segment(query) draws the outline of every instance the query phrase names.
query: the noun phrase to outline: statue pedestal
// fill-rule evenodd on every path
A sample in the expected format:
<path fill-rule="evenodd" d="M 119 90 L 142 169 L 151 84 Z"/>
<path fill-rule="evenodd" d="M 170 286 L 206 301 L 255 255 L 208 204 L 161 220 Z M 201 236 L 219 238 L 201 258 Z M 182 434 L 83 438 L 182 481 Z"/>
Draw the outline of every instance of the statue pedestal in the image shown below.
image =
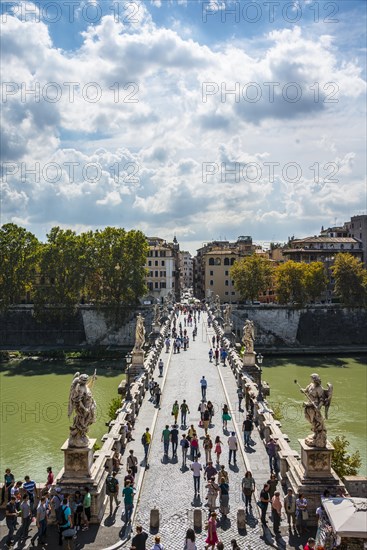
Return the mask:
<path fill-rule="evenodd" d="M 93 446 L 96 440 L 92 438 L 85 447 L 70 447 L 68 439 L 61 448 L 64 453 L 64 467 L 57 476 L 56 481 L 56 485 L 61 487 L 62 493 L 73 495 L 78 490 L 82 492 L 85 487 L 88 487 L 92 497 L 91 504 L 91 523 L 100 524 L 103 518 L 108 499 L 106 495 L 106 479 L 108 473 L 104 466 L 105 462 L 104 457 L 94 456 Z"/>
<path fill-rule="evenodd" d="M 251 366 L 255 366 L 256 364 L 256 353 L 254 352 L 245 352 L 243 356 L 243 365 L 246 367 Z"/>
<path fill-rule="evenodd" d="M 291 487 L 295 494 L 301 492 L 308 501 L 308 510 L 309 518 L 306 523 L 309 525 L 316 525 L 317 519 L 315 513 L 317 508 L 320 504 L 320 498 L 326 488 L 332 495 L 336 494 L 337 490 L 344 487 L 343 483 L 331 468 L 331 460 L 333 451 L 333 447 L 328 440 L 325 448 L 311 447 L 306 444 L 304 438 L 299 440 L 301 448 L 301 461 L 295 461 L 286 473 L 288 480 L 287 485 Z"/>
<path fill-rule="evenodd" d="M 231 336 L 232 332 L 232 325 L 229 323 L 224 323 L 223 327 L 224 335 L 228 337 L 229 336 Z"/>
<path fill-rule="evenodd" d="M 152 328 L 152 333 L 155 334 L 160 334 L 160 331 L 161 327 L 159 323 L 153 323 Z"/>
<path fill-rule="evenodd" d="M 61 448 L 64 453 L 64 469 L 63 478 L 77 479 L 85 479 L 91 477 L 94 450 L 93 449 L 96 439 L 89 439 L 87 447 L 70 447 L 67 440 Z"/>
<path fill-rule="evenodd" d="M 301 448 L 301 461 L 305 471 L 305 478 L 322 478 L 331 476 L 331 461 L 334 448 L 328 440 L 325 448 L 311 447 L 306 444 L 304 438 L 297 441 L 299 441 Z"/>
<path fill-rule="evenodd" d="M 137 351 L 138 350 L 133 350 L 132 355 L 132 362 L 129 369 L 130 371 L 130 384 L 133 383 L 135 377 L 140 375 L 143 372 L 144 368 L 144 354 L 145 354 L 143 350 Z"/>

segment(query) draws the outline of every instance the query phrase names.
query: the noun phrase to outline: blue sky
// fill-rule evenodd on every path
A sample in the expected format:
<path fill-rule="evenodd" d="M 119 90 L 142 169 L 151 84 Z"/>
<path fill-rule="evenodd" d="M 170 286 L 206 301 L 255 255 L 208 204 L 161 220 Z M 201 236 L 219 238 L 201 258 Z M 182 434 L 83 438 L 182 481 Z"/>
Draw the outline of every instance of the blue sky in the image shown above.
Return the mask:
<path fill-rule="evenodd" d="M 82 230 L 113 225 L 142 229 L 148 234 L 171 239 L 175 233 L 182 247 L 193 251 L 204 242 L 218 237 L 236 239 L 238 235 L 251 234 L 257 241 L 285 241 L 290 234 L 300 237 L 319 232 L 320 226 L 343 222 L 353 215 L 366 211 L 365 112 L 366 86 L 366 2 L 350 0 L 330 2 L 305 0 L 279 1 L 245 0 L 174 0 L 130 1 L 67 0 L 56 2 L 2 2 L 2 121 L 1 148 L 2 184 L 1 221 L 19 223 L 43 238 L 53 224 Z"/>

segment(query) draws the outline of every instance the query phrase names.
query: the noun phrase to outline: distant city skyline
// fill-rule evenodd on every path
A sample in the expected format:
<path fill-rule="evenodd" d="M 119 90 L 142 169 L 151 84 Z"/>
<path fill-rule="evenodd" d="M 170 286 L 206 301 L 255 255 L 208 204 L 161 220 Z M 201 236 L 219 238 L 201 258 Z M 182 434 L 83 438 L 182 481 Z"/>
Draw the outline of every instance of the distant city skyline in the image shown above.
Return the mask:
<path fill-rule="evenodd" d="M 223 237 L 235 241 L 239 235 L 251 235 L 255 242 L 286 242 L 289 236 L 304 237 L 319 233 L 321 226 L 335 225 L 367 209 L 366 178 L 366 76 L 365 53 L 366 4 L 353 0 L 341 0 L 325 10 L 325 3 L 306 0 L 280 3 L 248 2 L 232 0 L 188 1 L 184 0 L 118 1 L 81 0 L 78 7 L 66 2 L 46 9 L 40 2 L 2 2 L 2 36 L 1 223 L 13 222 L 25 227 L 43 240 L 51 226 L 71 227 L 78 232 L 110 226 L 141 229 L 146 235 L 156 235 L 170 241 L 175 234 L 182 248 L 194 253 L 203 243 Z"/>

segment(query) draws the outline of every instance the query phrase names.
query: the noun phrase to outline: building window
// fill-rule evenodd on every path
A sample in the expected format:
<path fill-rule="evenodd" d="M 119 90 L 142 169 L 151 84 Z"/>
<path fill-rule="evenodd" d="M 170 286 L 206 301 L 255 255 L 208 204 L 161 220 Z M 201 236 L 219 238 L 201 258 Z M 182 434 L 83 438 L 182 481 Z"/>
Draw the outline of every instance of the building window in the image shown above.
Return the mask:
<path fill-rule="evenodd" d="M 209 274 L 211 275 L 209 276 L 213 276 L 214 274 L 213 270 L 210 270 Z"/>
<path fill-rule="evenodd" d="M 160 271 L 160 277 L 166 277 L 166 271 Z"/>
<path fill-rule="evenodd" d="M 209 284 L 211 285 L 209 286 L 213 286 L 214 284 L 213 280 L 210 280 Z"/>
<path fill-rule="evenodd" d="M 225 295 L 228 296 L 229 294 L 229 292 L 227 291 L 225 291 Z"/>
<path fill-rule="evenodd" d="M 151 260 L 148 261 L 148 266 L 151 266 L 152 264 Z"/>
<path fill-rule="evenodd" d="M 158 289 L 159 287 L 159 283 L 157 282 L 155 282 L 155 289 Z"/>
<path fill-rule="evenodd" d="M 225 276 L 228 276 L 229 275 L 229 271 L 227 269 L 225 272 Z"/>
<path fill-rule="evenodd" d="M 175 286 L 175 282 L 173 280 L 172 284 L 172 288 L 176 287 Z"/>
<path fill-rule="evenodd" d="M 229 286 L 229 280 L 226 279 L 225 282 L 225 286 Z"/>
<path fill-rule="evenodd" d="M 221 265 L 221 260 L 218 256 L 216 259 L 215 257 L 215 265 Z"/>
<path fill-rule="evenodd" d="M 165 266 L 165 262 L 163 259 L 161 262 L 161 266 L 164 267 Z"/>
<path fill-rule="evenodd" d="M 233 295 L 235 295 L 235 292 L 233 291 L 230 293 Z"/>
<path fill-rule="evenodd" d="M 148 281 L 147 286 L 150 291 L 153 290 L 153 284 L 152 282 L 149 282 Z"/>
<path fill-rule="evenodd" d="M 155 277 L 158 277 L 158 273 L 160 272 L 156 271 L 155 272 Z"/>
<path fill-rule="evenodd" d="M 235 258 L 231 258 L 231 265 L 235 265 L 234 264 L 236 260 Z"/>
<path fill-rule="evenodd" d="M 214 258 L 209 258 L 208 266 L 209 265 L 214 265 Z"/>
<path fill-rule="evenodd" d="M 165 257 L 166 255 L 166 251 L 160 251 L 160 255 L 161 257 Z"/>
<path fill-rule="evenodd" d="M 160 286 L 161 289 L 166 288 L 166 282 L 162 282 L 161 281 Z"/>
<path fill-rule="evenodd" d="M 224 257 L 224 265 L 230 265 L 230 259 L 226 257 L 225 259 Z"/>

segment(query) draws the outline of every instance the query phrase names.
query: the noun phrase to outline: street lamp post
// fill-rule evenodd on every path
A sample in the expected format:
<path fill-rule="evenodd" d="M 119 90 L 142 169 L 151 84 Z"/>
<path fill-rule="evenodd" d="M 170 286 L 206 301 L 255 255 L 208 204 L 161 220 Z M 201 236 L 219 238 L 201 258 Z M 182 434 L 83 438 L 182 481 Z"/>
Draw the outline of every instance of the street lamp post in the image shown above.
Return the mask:
<path fill-rule="evenodd" d="M 130 366 L 132 361 L 132 357 L 131 353 L 128 353 L 125 358 L 126 364 L 127 365 L 126 372 L 127 377 L 126 386 L 127 388 L 125 400 L 130 401 L 132 400 L 132 397 L 130 389 Z"/>
<path fill-rule="evenodd" d="M 261 366 L 263 362 L 263 357 L 261 353 L 260 352 L 257 356 L 257 360 L 259 367 L 259 386 L 258 397 L 258 401 L 263 401 L 262 386 L 262 368 Z"/>

